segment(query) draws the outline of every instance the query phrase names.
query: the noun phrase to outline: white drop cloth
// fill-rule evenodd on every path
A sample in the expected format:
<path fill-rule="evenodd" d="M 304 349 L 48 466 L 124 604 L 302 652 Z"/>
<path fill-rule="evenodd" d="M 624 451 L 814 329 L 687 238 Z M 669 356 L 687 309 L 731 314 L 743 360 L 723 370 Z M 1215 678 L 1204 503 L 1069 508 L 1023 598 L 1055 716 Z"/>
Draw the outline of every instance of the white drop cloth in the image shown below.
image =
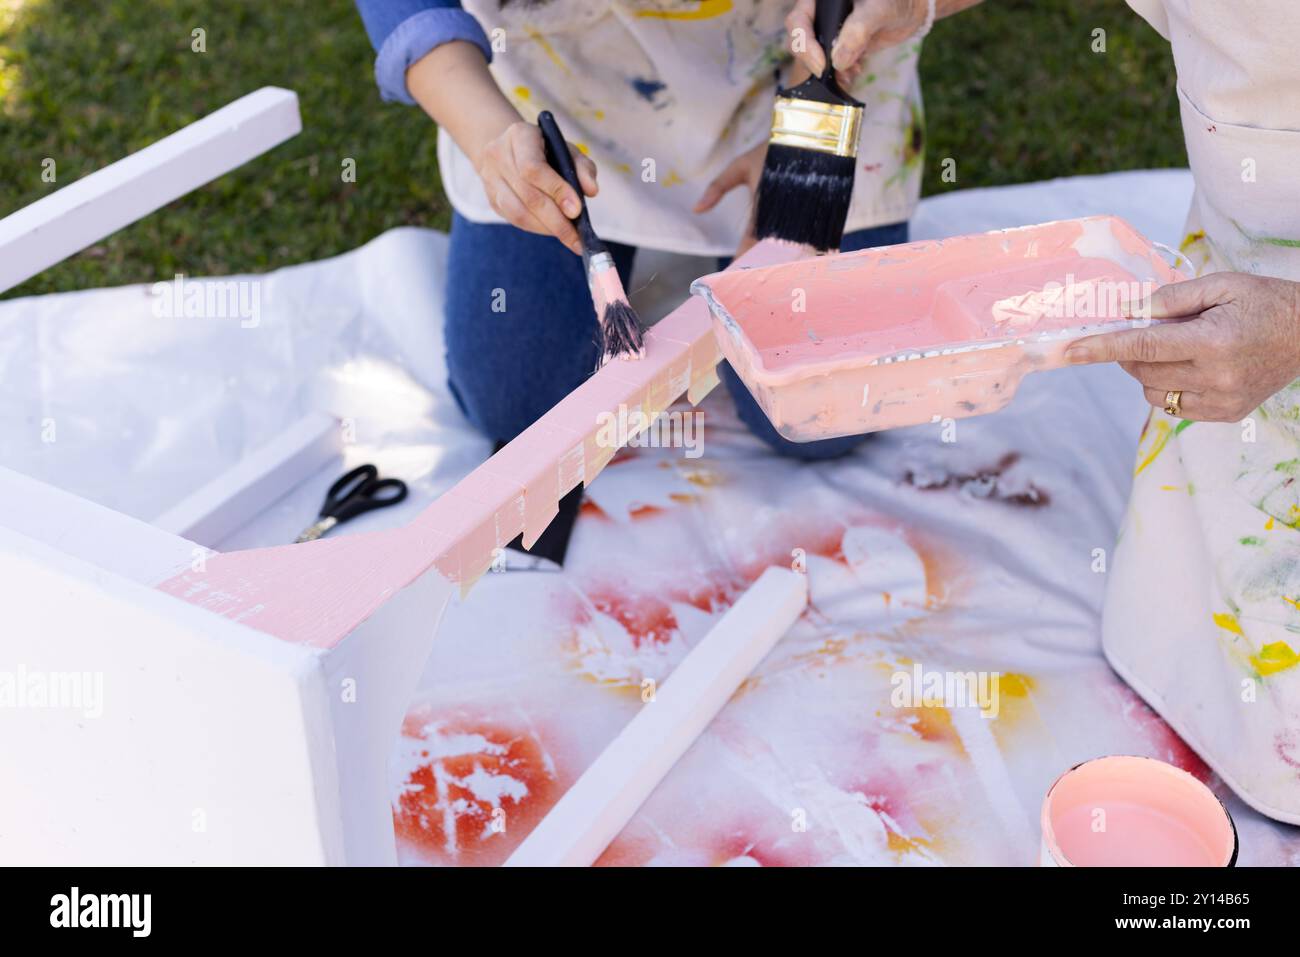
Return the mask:
<path fill-rule="evenodd" d="M 591 487 L 564 573 L 490 574 L 446 619 L 406 725 L 393 782 L 401 855 L 408 862 L 497 863 L 636 710 L 643 677 L 662 678 L 762 567 L 805 550 L 814 606 L 679 764 L 606 856 L 612 862 L 1028 864 L 1036 860 L 1038 807 L 1053 778 L 1080 760 L 1107 753 L 1153 754 L 1200 774 L 1223 794 L 1241 831 L 1242 863 L 1300 863 L 1300 833 L 1246 810 L 1106 666 L 1100 653 L 1098 548 L 1109 554 L 1127 494 L 1144 406 L 1137 386 L 1114 366 L 1031 375 L 1004 413 L 956 423 L 956 442 L 944 443 L 937 424 L 879 435 L 846 460 L 807 466 L 774 457 L 738 424 L 724 389 L 704 401 L 704 456 L 690 460 L 674 449 L 637 449 L 621 455 Z M 430 230 L 395 229 L 350 254 L 261 276 L 261 322 L 155 318 L 148 285 L 41 297 L 0 303 L 0 463 L 147 520 L 312 408 L 355 423 L 347 464 L 370 461 L 413 484 L 408 504 L 360 518 L 335 534 L 403 523 L 490 451 L 461 419 L 444 385 L 440 320 L 447 238 Z M 1158 170 L 953 193 L 922 201 L 912 236 L 936 237 L 1098 213 L 1120 214 L 1152 239 L 1175 243 L 1192 188 L 1187 172 Z M 919 664 L 924 671 L 1000 671 L 999 716 L 985 720 L 975 709 L 891 706 L 892 677 Z M 339 466 L 331 466 L 219 545 L 224 550 L 289 541 L 309 521 Z M 662 314 L 711 263 L 645 255 L 637 266 L 642 314 Z"/>

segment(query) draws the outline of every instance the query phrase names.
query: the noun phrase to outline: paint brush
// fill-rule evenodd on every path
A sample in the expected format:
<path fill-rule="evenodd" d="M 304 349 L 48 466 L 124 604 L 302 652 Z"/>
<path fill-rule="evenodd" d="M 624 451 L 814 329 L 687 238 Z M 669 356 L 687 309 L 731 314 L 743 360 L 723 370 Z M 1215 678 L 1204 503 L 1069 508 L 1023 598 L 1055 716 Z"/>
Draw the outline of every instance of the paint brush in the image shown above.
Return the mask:
<path fill-rule="evenodd" d="M 851 200 L 863 104 L 842 91 L 831 65 L 831 46 L 853 8 L 853 0 L 817 0 L 814 17 L 815 36 L 825 55 L 824 71 L 789 89 L 779 89 L 773 111 L 772 130 L 761 179 L 756 193 L 755 234 L 758 239 L 773 238 L 811 246 L 821 252 L 839 249 Z"/>
<path fill-rule="evenodd" d="M 606 362 L 614 358 L 640 358 L 644 348 L 644 331 L 638 315 L 629 303 L 612 256 L 592 227 L 584 196 L 568 146 L 552 114 L 547 110 L 538 115 L 538 124 L 542 134 L 548 163 L 577 193 L 581 206 L 578 216 L 572 219 L 582 244 L 584 265 L 597 317 L 598 369 Z"/>

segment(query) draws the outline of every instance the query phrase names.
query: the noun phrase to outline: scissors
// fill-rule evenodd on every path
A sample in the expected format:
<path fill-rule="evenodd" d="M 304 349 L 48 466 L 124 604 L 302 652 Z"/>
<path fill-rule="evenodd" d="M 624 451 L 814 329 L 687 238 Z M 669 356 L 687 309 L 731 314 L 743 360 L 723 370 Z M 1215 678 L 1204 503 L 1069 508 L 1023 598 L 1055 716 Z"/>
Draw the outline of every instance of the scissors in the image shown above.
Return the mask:
<path fill-rule="evenodd" d="M 408 488 L 405 482 L 399 479 L 378 477 L 378 469 L 373 464 L 364 464 L 348 472 L 333 483 L 328 491 L 316 522 L 301 533 L 294 543 L 301 543 L 315 540 L 340 523 L 372 510 L 397 504 L 407 498 Z M 382 494 L 391 488 L 392 494 Z"/>

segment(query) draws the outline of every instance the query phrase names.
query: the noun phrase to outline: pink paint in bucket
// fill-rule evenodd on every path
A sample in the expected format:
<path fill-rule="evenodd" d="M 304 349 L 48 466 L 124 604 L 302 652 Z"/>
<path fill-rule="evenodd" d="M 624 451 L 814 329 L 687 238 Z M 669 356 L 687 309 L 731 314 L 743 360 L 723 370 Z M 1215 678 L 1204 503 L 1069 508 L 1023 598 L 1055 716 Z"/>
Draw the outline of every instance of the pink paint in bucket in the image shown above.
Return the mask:
<path fill-rule="evenodd" d="M 1042 839 L 1041 864 L 1045 866 L 1128 867 L 1157 866 L 1234 866 L 1237 854 L 1237 836 L 1231 817 L 1212 791 L 1187 772 L 1155 759 L 1132 756 L 1109 756 L 1082 763 L 1060 776 L 1046 794 L 1041 815 Z"/>

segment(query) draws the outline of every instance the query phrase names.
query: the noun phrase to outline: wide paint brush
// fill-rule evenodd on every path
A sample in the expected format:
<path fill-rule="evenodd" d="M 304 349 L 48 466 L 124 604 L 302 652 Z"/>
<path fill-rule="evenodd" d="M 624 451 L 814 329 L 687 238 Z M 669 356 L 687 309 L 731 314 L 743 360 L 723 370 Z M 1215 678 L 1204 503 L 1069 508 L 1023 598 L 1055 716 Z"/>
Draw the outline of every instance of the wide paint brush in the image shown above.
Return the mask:
<path fill-rule="evenodd" d="M 568 146 L 552 114 L 547 110 L 538 115 L 538 124 L 543 136 L 548 163 L 577 193 L 581 205 L 579 215 L 572 220 L 581 240 L 585 270 L 597 317 L 598 368 L 614 357 L 640 358 L 644 347 L 644 331 L 638 315 L 629 303 L 612 256 L 592 227 L 584 196 Z"/>
<path fill-rule="evenodd" d="M 820 251 L 839 250 L 851 200 L 863 104 L 841 90 L 830 62 L 832 44 L 853 8 L 853 0 L 817 0 L 814 19 L 815 36 L 825 55 L 826 64 L 821 76 L 814 76 L 792 88 L 779 90 L 774 106 L 771 137 L 756 198 L 755 233 L 758 239 L 773 238 L 811 246 Z"/>

